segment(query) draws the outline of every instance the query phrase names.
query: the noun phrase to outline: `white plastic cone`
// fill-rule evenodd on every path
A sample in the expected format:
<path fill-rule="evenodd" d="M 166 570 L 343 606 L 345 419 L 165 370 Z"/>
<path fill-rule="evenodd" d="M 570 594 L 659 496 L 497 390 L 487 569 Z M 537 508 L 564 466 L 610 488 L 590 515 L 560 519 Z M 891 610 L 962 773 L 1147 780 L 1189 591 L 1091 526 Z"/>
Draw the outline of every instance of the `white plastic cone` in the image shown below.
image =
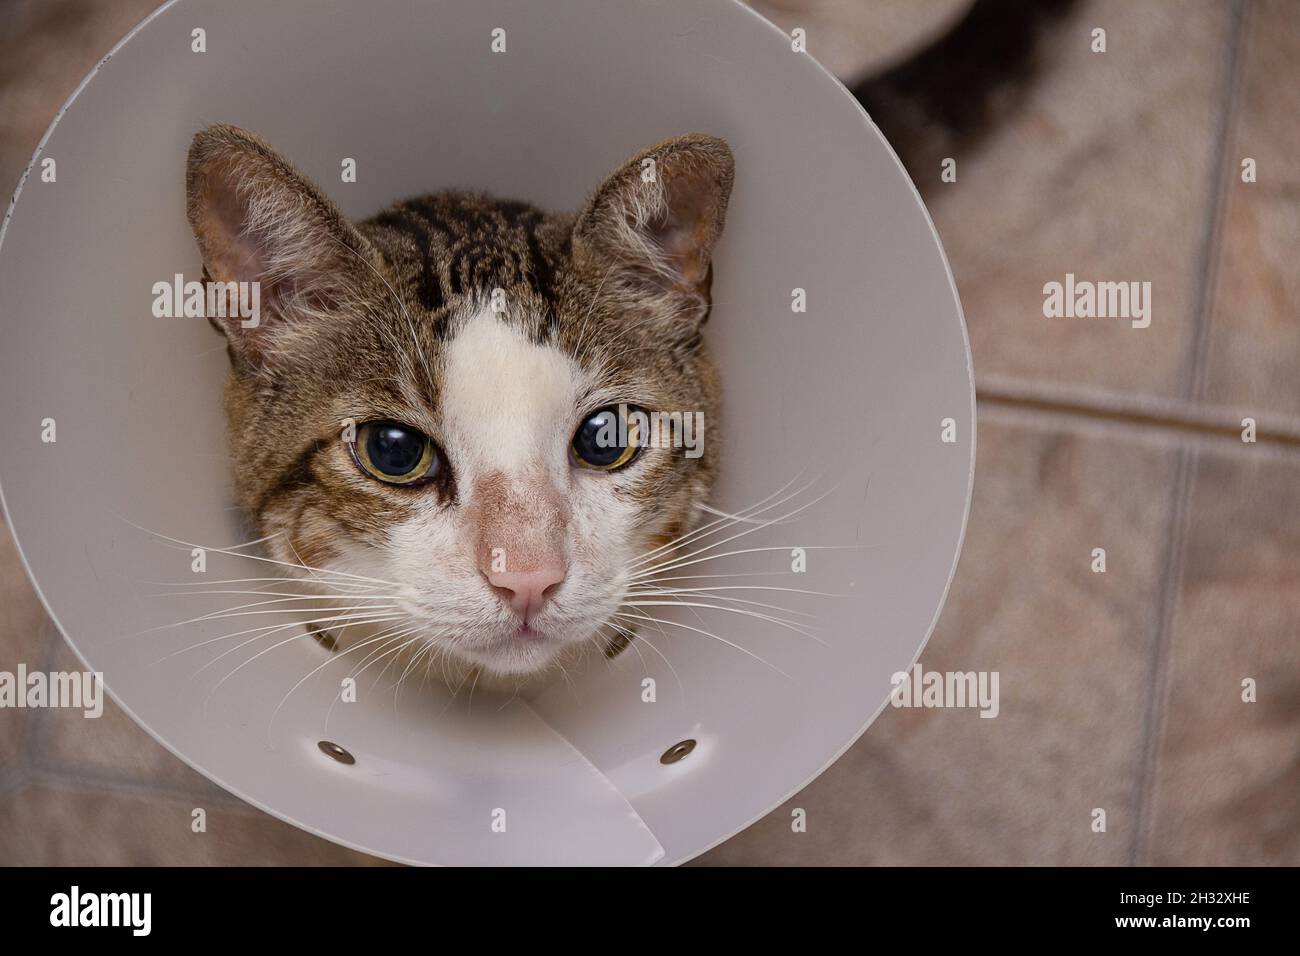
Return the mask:
<path fill-rule="evenodd" d="M 892 674 L 908 669 L 935 624 L 961 546 L 974 458 L 974 404 L 969 352 L 953 282 L 926 211 L 893 153 L 843 87 L 782 33 L 733 0 L 480 2 L 188 0 L 167 6 L 133 33 L 81 88 L 43 142 L 0 244 L 0 480 L 8 518 L 44 600 L 68 639 L 135 719 L 182 758 L 231 791 L 297 825 L 380 856 L 420 863 L 677 863 L 704 851 L 779 804 L 838 757 L 886 703 Z M 643 631 L 656 650 L 629 650 L 524 700 L 448 699 L 444 689 L 377 690 L 331 707 L 347 669 L 327 669 L 282 698 L 328 655 L 312 640 L 295 640 L 235 669 L 271 643 L 255 643 L 211 665 L 228 620 L 151 630 L 249 597 L 163 602 L 152 582 L 193 581 L 190 552 L 158 536 L 223 548 L 251 537 L 232 505 L 220 393 L 228 359 L 205 320 L 153 318 L 151 286 L 178 273 L 197 278 L 201 264 L 184 215 L 184 157 L 194 131 L 214 121 L 256 130 L 319 182 L 350 216 L 366 217 L 396 199 L 449 187 L 478 187 L 555 208 L 575 208 L 609 171 L 642 147 L 677 133 L 707 131 L 731 142 L 739 168 L 725 235 L 715 257 L 714 310 L 706 331 L 725 379 L 725 421 L 707 423 L 725 458 L 713 506 L 730 511 L 817 479 L 794 506 L 828 494 L 794 518 L 718 550 L 771 548 L 694 569 L 702 573 L 773 572 L 775 584 L 841 594 L 836 599 L 791 598 L 785 606 L 814 614 L 817 640 L 740 614 L 654 607 L 671 624 Z M 209 552 L 209 580 L 263 575 L 256 562 Z M 677 763 L 660 762 L 666 749 L 689 738 L 696 749 Z M 317 747 L 328 739 L 356 760 L 340 764 Z M 357 182 L 340 181 L 342 159 L 356 159 Z M 57 181 L 41 181 L 41 159 L 57 160 Z M 793 548 L 805 548 L 806 573 L 791 571 Z M 506 30 L 506 53 L 491 52 L 493 29 Z M 807 312 L 792 311 L 794 289 L 806 290 Z M 56 421 L 57 441 L 42 442 L 43 420 Z M 193 30 L 205 30 L 206 53 L 193 52 Z"/>

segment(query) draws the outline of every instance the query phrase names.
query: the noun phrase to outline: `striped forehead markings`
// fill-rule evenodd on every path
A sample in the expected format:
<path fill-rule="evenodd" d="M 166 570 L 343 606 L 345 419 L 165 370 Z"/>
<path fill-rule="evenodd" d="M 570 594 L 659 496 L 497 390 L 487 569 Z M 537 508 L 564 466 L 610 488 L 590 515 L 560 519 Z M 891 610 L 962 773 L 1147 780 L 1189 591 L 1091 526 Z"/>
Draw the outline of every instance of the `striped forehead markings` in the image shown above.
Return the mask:
<path fill-rule="evenodd" d="M 552 333 L 558 321 L 554 304 L 557 264 L 567 256 L 569 238 L 565 234 L 551 257 L 547 255 L 540 232 L 548 217 L 541 210 L 524 202 L 495 200 L 476 194 L 440 193 L 402 202 L 370 219 L 365 224 L 394 233 L 413 244 L 419 258 L 414 284 L 417 300 L 429 311 L 441 310 L 449 298 L 497 288 L 525 287 L 539 299 L 544 316 L 543 331 Z"/>

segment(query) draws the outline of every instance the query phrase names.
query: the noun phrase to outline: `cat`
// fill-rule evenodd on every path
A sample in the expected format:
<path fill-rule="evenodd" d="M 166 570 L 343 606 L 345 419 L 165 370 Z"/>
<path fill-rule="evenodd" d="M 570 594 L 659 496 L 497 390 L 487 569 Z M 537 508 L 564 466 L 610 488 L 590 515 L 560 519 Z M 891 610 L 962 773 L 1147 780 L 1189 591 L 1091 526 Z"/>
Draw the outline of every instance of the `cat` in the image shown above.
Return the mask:
<path fill-rule="evenodd" d="M 736 169 L 728 143 L 705 133 L 679 136 L 646 148 L 611 173 L 576 213 L 557 213 L 482 193 L 446 191 L 401 201 L 363 221 L 349 221 L 321 189 L 259 137 L 232 125 L 213 125 L 194 136 L 186 164 L 187 215 L 202 257 L 205 282 L 260 283 L 260 313 L 255 323 L 233 317 L 211 319 L 226 339 L 229 364 L 225 403 L 237 498 L 276 561 L 307 569 L 345 604 L 388 608 L 384 614 L 354 611 L 360 631 L 376 621 L 458 672 L 524 679 L 583 649 L 625 647 L 635 622 L 618 612 L 645 558 L 691 532 L 716 478 L 720 380 L 701 331 L 710 314 L 713 251 L 722 233 Z M 702 412 L 710 438 L 693 458 L 668 442 L 652 443 L 635 427 L 613 440 L 635 411 Z"/>

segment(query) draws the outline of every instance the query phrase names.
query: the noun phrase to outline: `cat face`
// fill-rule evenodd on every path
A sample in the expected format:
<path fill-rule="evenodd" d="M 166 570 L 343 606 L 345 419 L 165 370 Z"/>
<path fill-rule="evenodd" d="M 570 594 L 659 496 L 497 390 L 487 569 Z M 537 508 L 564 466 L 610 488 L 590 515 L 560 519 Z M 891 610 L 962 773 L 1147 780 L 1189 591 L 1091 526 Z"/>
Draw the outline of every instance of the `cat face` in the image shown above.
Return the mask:
<path fill-rule="evenodd" d="M 238 496 L 278 561 L 323 571 L 337 600 L 346 605 L 386 605 L 385 629 L 438 655 L 506 676 L 539 672 L 568 649 L 613 643 L 636 627 L 621 603 L 648 555 L 691 529 L 713 480 L 717 462 L 719 381 L 699 332 L 710 308 L 711 253 L 722 229 L 733 177 L 733 159 L 725 142 L 699 134 L 651 146 L 615 171 L 577 214 L 554 214 L 477 194 L 441 193 L 401 202 L 365 222 L 352 223 L 308 180 L 260 139 L 230 126 L 213 126 L 197 134 L 188 157 L 188 212 L 210 281 L 259 283 L 261 311 L 255 324 L 240 317 L 218 320 L 232 362 L 225 398 Z M 358 628 L 378 613 L 354 611 Z"/>

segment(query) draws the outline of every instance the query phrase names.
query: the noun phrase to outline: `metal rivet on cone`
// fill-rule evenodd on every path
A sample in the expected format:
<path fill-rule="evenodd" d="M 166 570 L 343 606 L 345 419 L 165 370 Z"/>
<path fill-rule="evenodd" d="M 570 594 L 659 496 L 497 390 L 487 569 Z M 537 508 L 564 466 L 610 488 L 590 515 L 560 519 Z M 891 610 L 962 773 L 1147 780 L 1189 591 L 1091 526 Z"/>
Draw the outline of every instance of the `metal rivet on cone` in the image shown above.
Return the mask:
<path fill-rule="evenodd" d="M 690 754 L 695 748 L 697 744 L 696 740 L 692 739 L 686 739 L 674 745 L 664 752 L 660 758 L 660 762 L 666 765 L 678 762 Z"/>
<path fill-rule="evenodd" d="M 339 745 L 330 741 L 323 740 L 318 742 L 318 748 L 325 754 L 335 760 L 346 765 L 352 765 L 356 763 L 355 759 L 351 753 Z"/>

